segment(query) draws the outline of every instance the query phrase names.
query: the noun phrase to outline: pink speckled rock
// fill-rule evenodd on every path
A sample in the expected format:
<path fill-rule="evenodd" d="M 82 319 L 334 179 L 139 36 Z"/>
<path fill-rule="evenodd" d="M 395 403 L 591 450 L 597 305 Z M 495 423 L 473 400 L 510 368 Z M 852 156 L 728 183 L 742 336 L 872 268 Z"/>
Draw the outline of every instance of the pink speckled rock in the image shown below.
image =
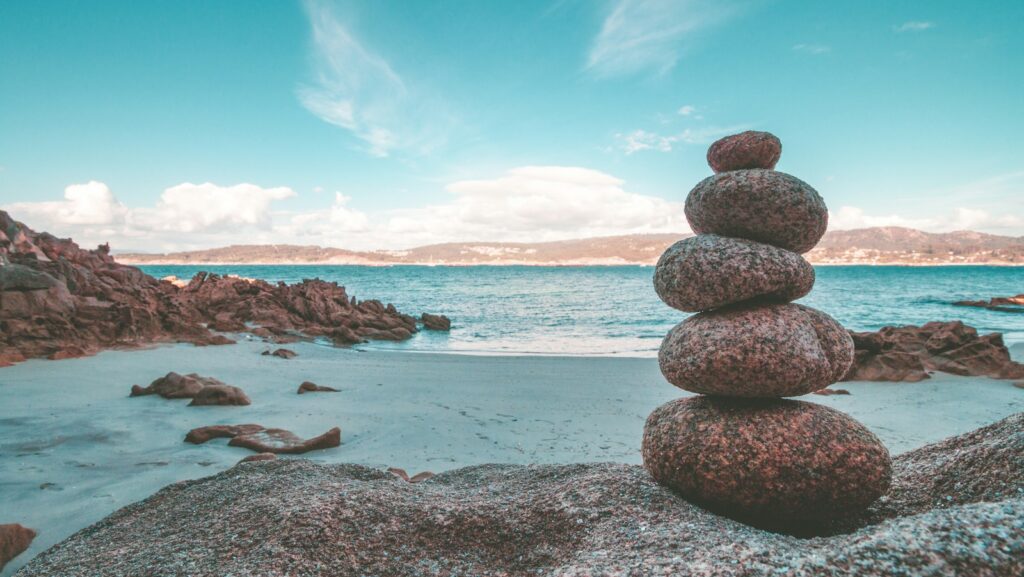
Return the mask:
<path fill-rule="evenodd" d="M 709 177 L 696 185 L 688 195 L 685 206 L 686 217 L 695 233 L 709 233 L 758 241 L 803 254 L 814 247 L 826 231 L 828 219 L 827 207 L 822 199 L 812 187 L 793 176 L 773 170 L 752 169 L 727 172 Z"/>
<path fill-rule="evenodd" d="M 840 380 L 853 361 L 853 342 L 849 334 L 839 323 L 823 312 L 797 304 L 750 305 L 742 304 L 693 315 L 673 328 L 663 342 L 659 352 L 659 364 L 666 379 L 676 386 L 695 393 L 740 397 L 784 397 L 808 394 Z"/>
<path fill-rule="evenodd" d="M 847 415 L 824 406 L 798 401 L 774 399 L 734 399 L 715 397 L 695 397 L 675 400 L 656 409 L 646 421 L 642 450 L 645 467 L 659 483 L 715 512 L 756 525 L 785 530 L 805 530 L 805 524 L 823 522 L 864 509 L 888 490 L 892 474 L 889 452 L 875 435 Z"/>
<path fill-rule="evenodd" d="M 813 286 L 816 277 L 813 267 L 798 254 L 769 245 L 747 240 L 704 234 L 682 240 L 669 247 L 658 261 L 653 282 L 658 295 L 666 304 L 680 310 L 693 312 L 711 309 L 756 298 L 766 302 L 788 302 L 806 295 Z"/>
<path fill-rule="evenodd" d="M 782 149 L 781 141 L 771 133 L 755 131 L 748 131 L 725 137 L 713 143 L 709 149 L 707 155 L 708 164 L 717 173 L 752 168 L 773 169 L 780 158 Z"/>

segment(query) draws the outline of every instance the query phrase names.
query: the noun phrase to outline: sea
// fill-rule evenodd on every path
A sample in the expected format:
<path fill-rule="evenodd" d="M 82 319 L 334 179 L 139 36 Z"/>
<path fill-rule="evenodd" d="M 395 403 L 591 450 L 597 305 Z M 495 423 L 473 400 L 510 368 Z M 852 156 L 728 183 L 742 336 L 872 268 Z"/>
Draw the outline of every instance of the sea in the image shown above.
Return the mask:
<path fill-rule="evenodd" d="M 338 282 L 359 299 L 375 299 L 395 305 L 400 311 L 417 316 L 424 312 L 447 315 L 452 321 L 451 332 L 422 331 L 406 342 L 371 342 L 363 348 L 407 351 L 522 355 L 655 356 L 665 333 L 689 315 L 664 305 L 654 292 L 651 266 L 592 266 L 570 267 L 512 266 L 404 266 L 266 265 L 170 266 L 140 266 L 158 279 L 173 275 L 186 280 L 201 270 L 290 283 L 312 278 Z M 951 305 L 957 300 L 978 300 L 1024 293 L 1024 267 L 976 266 L 817 266 L 814 290 L 798 302 L 824 311 L 855 331 L 877 330 L 888 325 L 917 325 L 932 321 L 960 320 L 984 333 L 1001 332 L 1008 345 L 1024 342 L 1024 314 Z"/>

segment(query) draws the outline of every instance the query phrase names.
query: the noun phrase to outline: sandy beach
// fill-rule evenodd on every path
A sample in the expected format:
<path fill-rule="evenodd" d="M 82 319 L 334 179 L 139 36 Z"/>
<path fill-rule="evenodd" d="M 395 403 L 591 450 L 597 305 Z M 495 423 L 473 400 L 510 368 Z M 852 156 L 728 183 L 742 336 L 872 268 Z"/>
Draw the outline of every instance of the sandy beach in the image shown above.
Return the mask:
<path fill-rule="evenodd" d="M 228 347 L 162 346 L 146 350 L 105 352 L 93 357 L 59 361 L 34 360 L 0 370 L 0 389 L 5 399 L 5 415 L 0 421 L 0 482 L 6 516 L 40 531 L 31 548 L 2 573 L 8 576 L 39 552 L 121 507 L 144 498 L 169 483 L 211 475 L 229 467 L 251 452 L 215 440 L 199 447 L 181 442 L 187 430 L 204 425 L 250 423 L 290 429 L 305 438 L 341 426 L 343 446 L 304 455 L 319 462 L 440 471 L 482 463 L 563 463 L 605 461 L 640 464 L 639 446 L 645 417 L 657 406 L 684 393 L 665 385 L 654 358 L 481 356 L 340 349 L 299 342 L 288 346 L 300 355 L 290 360 L 259 355 L 267 344 L 246 340 Z M 806 400 L 836 407 L 864 423 L 896 454 L 970 430 L 1024 409 L 1024 392 L 1007 381 L 939 375 L 920 383 L 843 382 L 833 387 L 849 389 L 851 396 L 806 396 Z M 254 403 L 247 407 L 187 407 L 185 402 L 152 397 L 128 398 L 128 390 L 173 370 L 212 376 L 245 389 Z M 341 389 L 340 393 L 295 394 L 298 384 L 306 380 Z M 1012 351 L 1018 360 L 1024 351 L 1018 344 Z"/>

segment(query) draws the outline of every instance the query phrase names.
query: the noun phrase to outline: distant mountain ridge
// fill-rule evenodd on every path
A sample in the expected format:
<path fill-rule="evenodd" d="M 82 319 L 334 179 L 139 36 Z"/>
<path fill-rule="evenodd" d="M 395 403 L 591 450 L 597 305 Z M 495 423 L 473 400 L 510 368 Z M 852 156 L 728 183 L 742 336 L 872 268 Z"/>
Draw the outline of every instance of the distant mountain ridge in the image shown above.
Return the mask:
<path fill-rule="evenodd" d="M 474 265 L 653 265 L 666 248 L 680 239 L 692 235 L 679 233 L 613 236 L 533 243 L 487 242 L 464 242 L 429 245 L 403 250 L 353 251 L 339 248 L 291 245 L 235 245 L 212 249 L 161 254 L 126 253 L 114 256 L 118 261 L 127 264 L 324 264 L 385 265 L 408 264 L 469 266 Z M 876 227 L 863 229 L 828 231 L 817 247 L 805 255 L 814 264 L 889 264 L 922 265 L 971 264 L 1024 265 L 1024 237 L 1009 237 L 969 231 L 934 233 L 899 227 Z"/>

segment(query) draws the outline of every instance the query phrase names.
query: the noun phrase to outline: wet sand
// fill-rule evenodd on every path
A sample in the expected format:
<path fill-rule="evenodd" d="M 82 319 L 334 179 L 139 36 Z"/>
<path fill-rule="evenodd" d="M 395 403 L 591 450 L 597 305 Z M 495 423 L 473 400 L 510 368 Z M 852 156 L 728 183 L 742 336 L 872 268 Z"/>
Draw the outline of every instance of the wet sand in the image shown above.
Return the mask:
<path fill-rule="evenodd" d="M 231 466 L 251 452 L 215 440 L 199 447 L 181 442 L 188 429 L 209 424 L 253 423 L 289 429 L 306 438 L 340 425 L 343 446 L 303 456 L 321 462 L 350 462 L 379 467 L 399 466 L 413 473 L 423 470 L 439 471 L 481 463 L 641 462 L 639 448 L 644 420 L 653 407 L 685 394 L 664 382 L 654 359 L 629 358 L 481 356 L 335 349 L 302 342 L 285 346 L 300 353 L 291 361 L 258 354 L 268 347 L 261 342 L 243 342 L 236 346 L 197 348 L 185 345 L 126 352 L 112 351 L 84 359 L 28 362 L 0 370 L 0 493 L 3 505 L 1 522 L 18 522 L 41 531 L 31 549 L 11 563 L 1 575 L 9 575 L 39 552 L 119 508 L 146 497 L 168 483 L 210 475 Z M 807 396 L 802 399 L 842 409 L 870 427 L 895 454 L 966 431 L 1024 410 L 1024 392 L 1007 381 L 939 375 L 921 383 L 840 383 L 833 387 L 849 389 L 851 396 Z M 170 401 L 157 397 L 128 398 L 131 384 L 144 384 L 171 371 L 200 373 L 242 387 L 254 401 L 249 407 L 186 407 L 187 401 Z M 340 393 L 295 394 L 304 380 L 341 389 Z M 1024 347 L 1017 345 L 1012 353 L 1020 361 Z"/>

